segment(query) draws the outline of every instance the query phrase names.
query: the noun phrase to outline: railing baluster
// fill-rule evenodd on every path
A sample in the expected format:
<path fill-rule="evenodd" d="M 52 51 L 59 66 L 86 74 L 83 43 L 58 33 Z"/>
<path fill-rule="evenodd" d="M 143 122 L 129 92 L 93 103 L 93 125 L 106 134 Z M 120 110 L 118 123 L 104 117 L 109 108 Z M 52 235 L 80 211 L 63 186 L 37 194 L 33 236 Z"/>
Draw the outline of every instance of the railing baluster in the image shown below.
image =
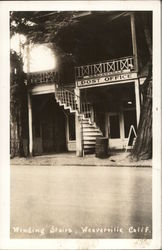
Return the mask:
<path fill-rule="evenodd" d="M 103 63 L 103 72 L 104 74 L 106 70 L 105 69 L 105 63 Z"/>
<path fill-rule="evenodd" d="M 85 99 L 82 103 L 80 100 L 80 97 L 74 94 L 76 93 L 71 91 L 61 88 L 63 87 L 57 87 L 56 90 L 56 97 L 61 103 L 66 105 L 67 107 L 71 108 L 72 111 L 78 111 L 79 113 L 85 115 L 83 116 L 90 119 L 92 118 L 91 115 L 90 105 Z M 78 107 L 78 104 L 80 104 L 80 107 Z"/>
<path fill-rule="evenodd" d="M 130 65 L 132 65 L 131 70 L 135 70 L 134 62 L 134 58 L 133 56 L 129 56 L 129 57 L 122 58 L 111 60 L 104 62 L 94 64 L 79 66 L 81 67 L 77 67 L 78 71 L 75 72 L 77 72 L 76 79 L 79 78 L 90 77 L 99 75 L 103 74 L 103 75 L 111 73 L 111 74 L 115 73 L 114 74 L 120 71 L 126 70 L 130 70 Z M 82 72 L 79 76 L 79 68 Z"/>
<path fill-rule="evenodd" d="M 69 97 L 69 92 L 68 95 L 68 101 L 67 99 L 68 106 L 70 106 Z"/>
<path fill-rule="evenodd" d="M 87 67 L 87 73 L 89 76 L 89 64 Z"/>
<path fill-rule="evenodd" d="M 119 70 L 119 61 L 116 61 L 117 73 Z"/>
<path fill-rule="evenodd" d="M 28 73 L 28 80 L 29 78 L 28 83 L 31 84 L 37 84 L 50 83 L 55 82 L 55 84 L 58 80 L 58 76 L 57 78 L 58 75 L 57 72 L 56 72 L 52 70 L 52 71 L 37 72 L 33 73 Z"/>

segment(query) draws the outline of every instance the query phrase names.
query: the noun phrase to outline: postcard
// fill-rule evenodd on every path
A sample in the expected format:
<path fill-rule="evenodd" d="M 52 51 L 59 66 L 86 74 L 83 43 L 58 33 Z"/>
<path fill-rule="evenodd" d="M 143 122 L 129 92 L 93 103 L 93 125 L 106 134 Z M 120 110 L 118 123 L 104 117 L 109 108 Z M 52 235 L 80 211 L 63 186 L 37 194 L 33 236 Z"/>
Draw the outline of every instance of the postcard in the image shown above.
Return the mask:
<path fill-rule="evenodd" d="M 161 36 L 160 1 L 4 1 L 0 2 L 1 57 L 1 147 L 1 174 L 0 245 L 1 249 L 161 249 Z"/>

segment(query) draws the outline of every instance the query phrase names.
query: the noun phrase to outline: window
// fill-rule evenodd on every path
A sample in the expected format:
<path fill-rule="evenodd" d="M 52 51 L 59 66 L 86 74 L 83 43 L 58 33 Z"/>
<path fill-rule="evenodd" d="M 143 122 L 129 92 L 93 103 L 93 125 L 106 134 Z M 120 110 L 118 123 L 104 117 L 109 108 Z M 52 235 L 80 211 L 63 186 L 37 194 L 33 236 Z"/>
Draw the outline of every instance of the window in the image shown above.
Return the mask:
<path fill-rule="evenodd" d="M 116 138 L 120 138 L 120 128 L 119 119 L 119 115 L 112 115 L 109 117 L 110 131 L 110 138 L 114 139 Z"/>
<path fill-rule="evenodd" d="M 75 115 L 72 115 L 72 114 L 68 117 L 69 125 L 69 141 L 71 141 L 76 140 L 75 125 Z"/>

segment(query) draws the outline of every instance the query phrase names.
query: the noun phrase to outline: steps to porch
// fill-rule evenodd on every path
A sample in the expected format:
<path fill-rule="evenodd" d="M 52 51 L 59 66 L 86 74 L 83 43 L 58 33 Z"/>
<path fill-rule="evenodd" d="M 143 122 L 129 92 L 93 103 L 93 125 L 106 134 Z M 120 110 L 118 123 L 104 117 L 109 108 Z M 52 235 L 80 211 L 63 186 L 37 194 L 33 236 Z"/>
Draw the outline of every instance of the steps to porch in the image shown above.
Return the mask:
<path fill-rule="evenodd" d="M 83 139 L 83 143 L 84 153 L 86 154 L 90 154 L 95 152 L 95 150 L 96 138 L 102 136 L 102 132 L 100 130 L 96 125 L 97 124 L 93 123 L 86 118 L 85 117 L 82 121 L 82 125 Z"/>
<path fill-rule="evenodd" d="M 61 107 L 62 105 L 65 110 L 69 110 L 70 113 L 76 113 L 76 115 L 80 117 L 81 126 L 82 130 L 82 134 L 83 152 L 85 154 L 93 154 L 95 151 L 96 138 L 103 135 L 101 131 L 97 126 L 96 123 L 91 120 L 91 115 L 90 108 L 89 104 L 84 101 L 84 103 L 81 103 L 78 96 L 76 96 L 74 92 L 64 89 L 60 87 L 57 87 L 56 90 L 56 95 L 55 93 L 56 100 Z M 78 103 L 79 105 L 80 103 L 81 109 L 83 111 L 80 111 Z"/>

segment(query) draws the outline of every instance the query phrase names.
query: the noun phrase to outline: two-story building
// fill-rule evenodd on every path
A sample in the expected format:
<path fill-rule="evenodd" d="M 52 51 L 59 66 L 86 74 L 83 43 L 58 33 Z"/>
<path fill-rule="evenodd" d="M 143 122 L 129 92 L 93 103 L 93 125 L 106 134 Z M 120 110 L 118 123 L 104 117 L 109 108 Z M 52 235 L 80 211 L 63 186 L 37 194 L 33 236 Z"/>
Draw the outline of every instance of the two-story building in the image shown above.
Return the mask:
<path fill-rule="evenodd" d="M 27 73 L 28 109 L 29 135 L 29 151 L 30 155 L 36 155 L 46 153 L 59 153 L 67 151 L 76 151 L 77 156 L 83 156 L 89 153 L 94 153 L 96 138 L 99 136 L 105 136 L 109 138 L 109 148 L 114 149 L 125 149 L 128 141 L 128 135 L 132 124 L 137 132 L 137 129 L 140 117 L 140 111 L 142 100 L 142 95 L 140 90 L 148 72 L 148 65 L 149 55 L 141 20 L 142 12 L 104 11 L 106 12 L 87 12 L 79 14 L 74 17 L 80 24 L 80 31 L 78 37 L 81 36 L 82 46 L 76 45 L 74 50 L 78 52 L 79 64 L 74 67 L 65 73 L 65 79 L 69 77 L 69 74 L 75 74 L 70 78 L 76 80 L 68 83 L 60 78 L 59 73 L 56 69 L 45 71 Z M 89 37 L 89 33 L 93 33 L 93 39 Z M 150 20 L 152 14 L 149 11 Z"/>

